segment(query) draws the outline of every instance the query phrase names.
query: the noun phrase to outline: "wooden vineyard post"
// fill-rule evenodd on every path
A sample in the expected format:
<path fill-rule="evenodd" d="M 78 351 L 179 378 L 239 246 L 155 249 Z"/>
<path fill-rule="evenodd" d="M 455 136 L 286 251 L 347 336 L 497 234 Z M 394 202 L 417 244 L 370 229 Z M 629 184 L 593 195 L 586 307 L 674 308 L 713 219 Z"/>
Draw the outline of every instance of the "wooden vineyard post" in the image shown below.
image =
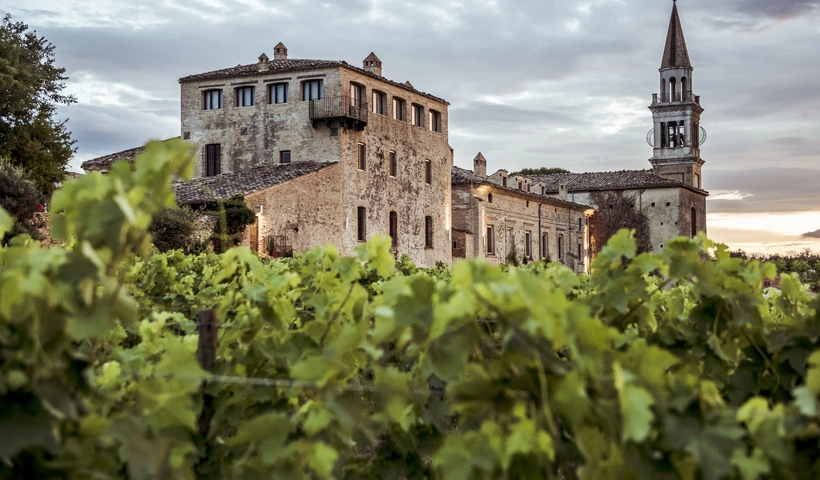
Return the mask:
<path fill-rule="evenodd" d="M 216 359 L 218 344 L 218 321 L 216 309 L 209 310 L 203 310 L 198 313 L 197 324 L 199 335 L 197 353 L 196 352 L 197 360 L 202 369 L 211 372 L 214 368 Z M 215 398 L 205 391 L 207 381 L 203 381 L 201 388 L 203 395 L 203 406 L 198 419 L 197 425 L 200 433 L 204 440 L 207 436 L 211 421 L 215 412 Z"/>

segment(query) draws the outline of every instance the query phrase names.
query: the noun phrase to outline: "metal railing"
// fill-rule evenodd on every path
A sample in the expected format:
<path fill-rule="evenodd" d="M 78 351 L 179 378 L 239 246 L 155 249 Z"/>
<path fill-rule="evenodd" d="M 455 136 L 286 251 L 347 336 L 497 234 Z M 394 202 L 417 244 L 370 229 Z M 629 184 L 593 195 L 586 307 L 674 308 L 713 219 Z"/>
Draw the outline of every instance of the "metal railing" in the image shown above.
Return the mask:
<path fill-rule="evenodd" d="M 350 118 L 364 122 L 368 122 L 368 103 L 349 96 L 335 96 L 310 101 L 309 114 L 311 120 L 345 117 L 343 118 Z"/>

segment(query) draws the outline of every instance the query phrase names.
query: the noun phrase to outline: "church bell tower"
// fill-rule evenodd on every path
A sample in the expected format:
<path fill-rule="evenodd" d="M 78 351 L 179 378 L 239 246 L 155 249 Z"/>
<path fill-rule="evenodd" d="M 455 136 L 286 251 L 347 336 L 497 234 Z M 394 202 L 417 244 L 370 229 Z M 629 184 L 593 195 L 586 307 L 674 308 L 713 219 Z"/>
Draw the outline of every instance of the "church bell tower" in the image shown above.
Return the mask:
<path fill-rule="evenodd" d="M 705 132 L 700 126 L 700 116 L 704 109 L 700 106 L 700 97 L 693 94 L 693 68 L 690 61 L 675 0 L 672 12 L 660 70 L 660 94 L 653 94 L 652 104 L 648 107 L 652 112 L 654 127 L 647 136 L 647 141 L 653 148 L 653 157 L 649 160 L 655 173 L 664 177 L 683 182 L 701 190 L 701 168 L 704 162 L 700 157 L 700 147 L 705 140 Z"/>

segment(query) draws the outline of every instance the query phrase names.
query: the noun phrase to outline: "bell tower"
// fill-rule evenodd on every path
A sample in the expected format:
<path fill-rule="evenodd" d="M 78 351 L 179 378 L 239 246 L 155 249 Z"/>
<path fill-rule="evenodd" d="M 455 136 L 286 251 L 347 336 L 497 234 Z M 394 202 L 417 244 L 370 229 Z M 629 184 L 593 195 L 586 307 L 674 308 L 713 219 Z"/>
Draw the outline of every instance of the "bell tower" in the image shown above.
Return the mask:
<path fill-rule="evenodd" d="M 647 141 L 653 148 L 653 157 L 649 160 L 656 174 L 702 189 L 701 178 L 701 168 L 704 162 L 700 157 L 700 147 L 706 139 L 705 131 L 700 126 L 700 115 L 704 110 L 700 104 L 700 97 L 693 94 L 693 68 L 690 61 L 675 0 L 673 0 L 673 7 L 660 70 L 660 94 L 653 94 L 652 103 L 648 108 L 652 111 L 654 127 L 647 136 Z"/>

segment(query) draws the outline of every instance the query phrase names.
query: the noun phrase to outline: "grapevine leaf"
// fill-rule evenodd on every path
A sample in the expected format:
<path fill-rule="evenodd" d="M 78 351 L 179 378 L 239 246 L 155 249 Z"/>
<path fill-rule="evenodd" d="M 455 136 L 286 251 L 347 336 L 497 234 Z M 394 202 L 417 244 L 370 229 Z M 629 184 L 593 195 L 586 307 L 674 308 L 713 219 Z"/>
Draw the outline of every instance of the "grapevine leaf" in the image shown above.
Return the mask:
<path fill-rule="evenodd" d="M 763 452 L 759 449 L 754 449 L 751 456 L 745 456 L 744 449 L 740 448 L 734 451 L 731 460 L 734 465 L 737 466 L 744 480 L 756 480 L 762 476 L 770 473 L 770 466 Z"/>

